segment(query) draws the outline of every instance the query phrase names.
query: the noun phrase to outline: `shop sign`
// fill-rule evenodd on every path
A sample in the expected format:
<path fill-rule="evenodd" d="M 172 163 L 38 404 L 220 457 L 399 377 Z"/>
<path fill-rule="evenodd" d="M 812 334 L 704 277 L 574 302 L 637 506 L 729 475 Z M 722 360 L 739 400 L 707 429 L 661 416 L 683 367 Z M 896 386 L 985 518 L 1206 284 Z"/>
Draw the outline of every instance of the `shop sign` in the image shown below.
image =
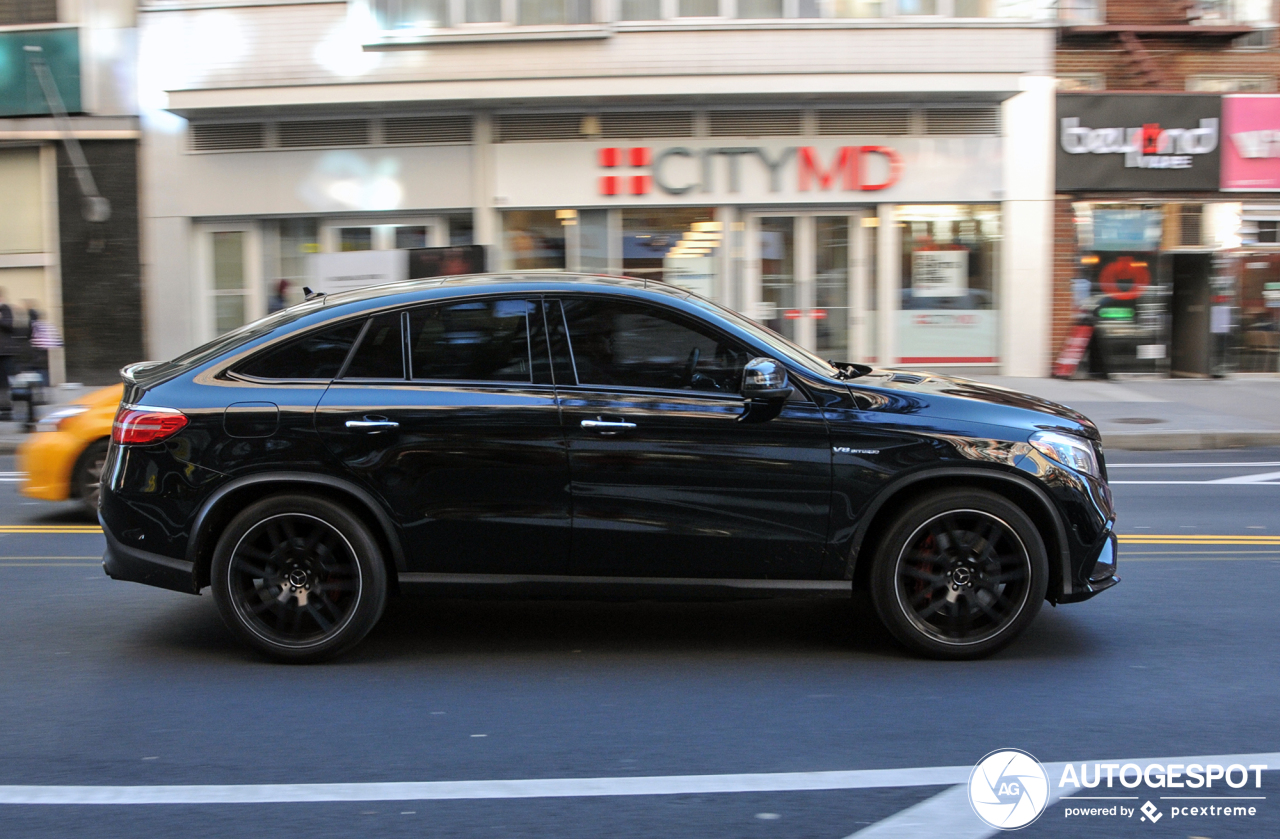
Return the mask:
<path fill-rule="evenodd" d="M 599 177 L 599 193 L 607 197 L 621 194 L 646 195 L 652 187 L 667 195 L 681 195 L 694 191 L 714 191 L 718 158 L 723 159 L 727 189 L 731 192 L 741 191 L 742 165 L 758 165 L 766 170 L 771 193 L 783 192 L 783 178 L 794 177 L 799 193 L 812 190 L 879 191 L 890 187 L 902 177 L 902 157 L 891 147 L 880 145 L 839 146 L 828 165 L 814 146 L 788 146 L 775 150 L 760 146 L 742 146 L 694 148 L 683 146 L 654 149 L 650 147 L 607 147 L 597 150 L 600 168 L 611 171 Z M 680 159 L 698 162 L 695 169 L 678 172 L 675 163 Z M 868 175 L 873 166 L 877 173 Z M 872 156 L 883 159 L 871 162 Z"/>
<path fill-rule="evenodd" d="M 937 251 L 917 250 L 912 253 L 911 289 L 914 297 L 959 297 L 967 294 L 968 260 L 968 250 L 943 250 Z"/>
<path fill-rule="evenodd" d="M 1062 94 L 1058 95 L 1057 186 L 1058 190 L 1217 190 L 1219 177 L 1220 151 L 1221 97 L 1209 95 Z"/>
<path fill-rule="evenodd" d="M 1222 106 L 1225 141 L 1222 153 L 1221 188 L 1225 191 L 1280 191 L 1280 95 L 1235 95 L 1224 97 Z"/>
<path fill-rule="evenodd" d="M 501 143 L 493 145 L 494 203 L 499 207 L 569 207 L 655 205 L 777 204 L 782 203 L 823 204 L 909 201 L 988 202 L 999 200 L 1002 193 L 1002 140 L 998 137 L 820 137 L 774 142 L 743 139 L 732 145 L 724 139 L 693 138 L 668 145 L 602 145 L 575 143 Z"/>

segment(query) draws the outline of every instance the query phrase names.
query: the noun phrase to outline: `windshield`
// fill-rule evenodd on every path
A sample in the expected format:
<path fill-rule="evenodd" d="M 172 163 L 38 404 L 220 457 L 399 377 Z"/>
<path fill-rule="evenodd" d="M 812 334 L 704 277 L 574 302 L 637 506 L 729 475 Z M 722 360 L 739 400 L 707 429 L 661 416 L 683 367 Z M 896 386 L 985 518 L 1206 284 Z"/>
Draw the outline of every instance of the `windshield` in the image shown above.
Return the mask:
<path fill-rule="evenodd" d="M 798 363 L 813 373 L 832 378 L 838 378 L 841 372 L 828 362 L 774 331 L 740 314 L 695 294 L 691 293 L 687 299 L 733 323 L 781 355 Z"/>

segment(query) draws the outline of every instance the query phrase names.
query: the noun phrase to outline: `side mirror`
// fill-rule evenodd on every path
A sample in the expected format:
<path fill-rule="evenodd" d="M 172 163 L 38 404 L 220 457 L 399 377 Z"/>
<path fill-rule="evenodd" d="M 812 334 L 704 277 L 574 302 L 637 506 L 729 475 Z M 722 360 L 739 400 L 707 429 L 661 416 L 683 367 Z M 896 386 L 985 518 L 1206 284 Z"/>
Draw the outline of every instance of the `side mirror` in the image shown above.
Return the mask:
<path fill-rule="evenodd" d="M 785 367 L 773 358 L 758 357 L 750 360 L 744 367 L 741 394 L 746 399 L 763 402 L 784 402 L 792 393 L 794 389 L 787 384 L 787 373 Z"/>

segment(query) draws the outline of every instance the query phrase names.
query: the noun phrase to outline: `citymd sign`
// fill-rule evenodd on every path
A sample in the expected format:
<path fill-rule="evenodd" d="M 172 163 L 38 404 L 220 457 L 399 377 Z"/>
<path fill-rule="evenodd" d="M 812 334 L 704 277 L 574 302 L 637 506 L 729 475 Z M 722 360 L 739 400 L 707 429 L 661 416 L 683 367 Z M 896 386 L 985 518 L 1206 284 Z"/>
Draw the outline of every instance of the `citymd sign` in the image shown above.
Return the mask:
<path fill-rule="evenodd" d="M 724 188 L 731 193 L 742 191 L 742 166 L 762 166 L 767 172 L 770 192 L 782 193 L 784 178 L 795 178 L 795 191 L 806 192 L 811 190 L 878 191 L 890 187 L 901 178 L 903 167 L 902 157 L 895 149 L 882 145 L 840 146 L 826 162 L 814 146 L 788 146 L 773 150 L 763 146 L 701 147 L 674 146 L 655 150 L 649 147 L 607 147 L 597 150 L 600 168 L 609 171 L 599 177 L 599 194 L 609 196 L 621 194 L 644 195 L 654 188 L 667 195 L 682 195 L 696 191 L 715 192 L 717 177 L 724 178 Z M 678 165 L 686 162 L 696 164 L 692 167 Z"/>
<path fill-rule="evenodd" d="M 1214 190 L 1218 189 L 1222 118 L 1220 97 L 1200 95 L 1060 94 L 1057 100 L 1057 190 Z"/>
<path fill-rule="evenodd" d="M 1000 137 L 867 137 L 822 137 L 768 140 L 693 138 L 665 143 L 496 143 L 492 147 L 495 203 L 500 207 L 575 207 L 640 205 L 795 204 L 831 204 L 879 202 L 990 202 L 1002 199 L 1002 141 Z"/>

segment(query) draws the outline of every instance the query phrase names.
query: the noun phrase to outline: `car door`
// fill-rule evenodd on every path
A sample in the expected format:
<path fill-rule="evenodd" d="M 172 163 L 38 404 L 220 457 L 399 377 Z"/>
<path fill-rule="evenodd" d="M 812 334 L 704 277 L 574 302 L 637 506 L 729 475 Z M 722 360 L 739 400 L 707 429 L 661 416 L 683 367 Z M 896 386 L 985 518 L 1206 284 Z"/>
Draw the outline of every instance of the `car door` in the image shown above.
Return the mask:
<path fill-rule="evenodd" d="M 384 499 L 402 530 L 409 569 L 420 572 L 566 574 L 569 548 L 570 514 L 567 455 L 549 369 L 543 321 L 537 301 L 502 296 L 442 302 L 372 317 L 343 374 L 331 386 L 317 407 L 317 427 L 326 444 L 354 475 Z"/>
<path fill-rule="evenodd" d="M 786 403 L 778 417 L 763 423 L 740 422 L 747 405 L 739 394 L 743 366 L 755 353 L 738 340 L 693 317 L 647 301 L 610 297 L 566 296 L 548 309 L 554 357 L 569 352 L 573 369 L 556 377 L 569 453 L 573 500 L 572 573 L 583 575 L 714 578 L 811 579 L 819 574 L 827 536 L 831 491 L 831 460 L 827 429 L 820 409 L 801 395 Z"/>

